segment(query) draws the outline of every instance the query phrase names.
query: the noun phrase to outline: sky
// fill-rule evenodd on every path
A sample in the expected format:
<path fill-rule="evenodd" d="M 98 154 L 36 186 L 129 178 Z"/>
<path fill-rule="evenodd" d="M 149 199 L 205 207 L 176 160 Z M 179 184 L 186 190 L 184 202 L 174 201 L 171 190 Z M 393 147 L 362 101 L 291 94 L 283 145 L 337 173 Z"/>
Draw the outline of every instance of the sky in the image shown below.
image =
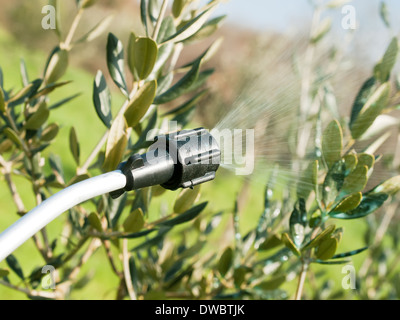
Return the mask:
<path fill-rule="evenodd" d="M 260 31 L 274 31 L 286 33 L 292 33 L 306 30 L 310 25 L 312 14 L 312 8 L 309 0 L 230 0 L 219 8 L 219 14 L 227 14 L 227 24 L 235 24 L 243 27 Z M 400 34 L 400 0 L 385 0 L 387 6 L 390 11 L 389 18 L 392 25 L 392 30 L 388 30 L 385 26 L 380 16 L 379 10 L 380 4 L 383 0 L 352 0 L 349 4 L 353 5 L 355 9 L 357 22 L 356 35 L 358 41 L 369 47 L 368 49 L 371 53 L 371 58 L 375 59 L 382 54 L 381 47 L 386 47 L 392 36 Z M 344 16 L 341 12 L 341 7 L 335 11 L 330 11 L 326 14 L 333 16 L 333 23 L 332 27 L 333 31 L 339 35 L 344 32 L 341 26 L 341 22 Z"/>

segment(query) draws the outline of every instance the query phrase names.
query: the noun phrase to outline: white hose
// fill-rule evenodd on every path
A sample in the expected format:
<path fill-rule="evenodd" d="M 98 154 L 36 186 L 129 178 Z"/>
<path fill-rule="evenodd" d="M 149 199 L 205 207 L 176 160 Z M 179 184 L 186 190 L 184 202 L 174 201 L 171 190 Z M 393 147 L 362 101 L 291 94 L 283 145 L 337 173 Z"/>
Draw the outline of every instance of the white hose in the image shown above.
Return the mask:
<path fill-rule="evenodd" d="M 0 262 L 4 259 L 27 240 L 61 214 L 66 211 L 79 204 L 97 196 L 124 188 L 126 184 L 126 176 L 119 170 L 88 179 L 68 187 L 52 196 L 26 214 L 2 233 L 0 235 Z"/>

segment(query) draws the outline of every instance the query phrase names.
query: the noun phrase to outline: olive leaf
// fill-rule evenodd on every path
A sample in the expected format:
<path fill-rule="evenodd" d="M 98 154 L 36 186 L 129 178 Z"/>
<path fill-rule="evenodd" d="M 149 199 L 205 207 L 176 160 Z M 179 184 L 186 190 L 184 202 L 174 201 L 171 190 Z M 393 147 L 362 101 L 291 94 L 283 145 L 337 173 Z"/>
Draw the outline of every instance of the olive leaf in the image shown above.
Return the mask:
<path fill-rule="evenodd" d="M 95 108 L 96 112 L 100 119 L 105 125 L 108 129 L 111 127 L 112 118 L 111 109 L 111 95 L 109 90 L 105 79 L 102 72 L 99 70 L 96 75 L 93 85 L 93 101 Z"/>
<path fill-rule="evenodd" d="M 157 88 L 157 84 L 156 80 L 152 80 L 154 81 L 147 82 L 139 89 L 134 98 L 131 99 L 124 114 L 128 127 L 135 127 L 140 121 L 146 113 L 153 102 L 156 94 Z"/>
<path fill-rule="evenodd" d="M 389 80 L 391 72 L 397 60 L 398 53 L 399 49 L 399 45 L 397 37 L 393 38 L 382 59 L 375 67 L 374 72 L 374 77 L 383 83 Z"/>
<path fill-rule="evenodd" d="M 391 87 L 389 83 L 384 83 L 375 91 L 362 108 L 358 113 L 350 127 L 353 138 L 356 139 L 360 138 L 369 128 L 387 105 L 390 94 Z"/>
<path fill-rule="evenodd" d="M 178 197 L 176 200 L 173 208 L 174 212 L 179 214 L 184 212 L 190 209 L 191 207 L 195 202 L 199 195 L 200 191 L 200 185 L 196 186 L 192 189 L 188 188 L 183 190 L 179 193 Z"/>
<path fill-rule="evenodd" d="M 127 126 L 124 115 L 120 115 L 115 119 L 111 126 L 106 146 L 105 160 L 103 166 L 105 170 L 110 171 L 115 170 L 115 169 L 121 161 L 127 145 L 128 139 L 126 131 Z"/>
<path fill-rule="evenodd" d="M 71 127 L 69 137 L 69 144 L 71 153 L 77 165 L 79 165 L 80 161 L 80 148 L 79 143 L 76 132 L 74 127 Z"/>
<path fill-rule="evenodd" d="M 107 43 L 107 64 L 109 72 L 114 82 L 125 96 L 129 97 L 124 71 L 124 48 L 122 42 L 113 34 L 109 32 Z"/>
<path fill-rule="evenodd" d="M 322 141 L 322 151 L 324 159 L 328 166 L 328 169 L 332 167 L 334 163 L 341 159 L 341 154 L 343 146 L 343 134 L 342 129 L 338 121 L 334 119 L 328 126 L 325 130 L 323 134 Z"/>
<path fill-rule="evenodd" d="M 137 37 L 132 31 L 129 38 L 128 55 L 128 62 L 130 70 L 137 80 L 143 80 L 147 78 L 152 72 L 154 68 L 157 58 L 158 52 L 158 47 L 156 42 L 150 38 L 144 37 Z"/>
<path fill-rule="evenodd" d="M 50 57 L 44 73 L 44 82 L 47 84 L 53 83 L 60 79 L 65 73 L 67 69 L 69 62 L 69 55 L 68 51 L 64 49 L 56 48 Z"/>
<path fill-rule="evenodd" d="M 321 240 L 318 246 L 315 251 L 315 256 L 319 259 L 324 261 L 330 259 L 334 256 L 337 249 L 338 244 L 338 240 L 334 238 L 325 238 Z"/>
<path fill-rule="evenodd" d="M 88 220 L 91 226 L 98 231 L 101 232 L 103 231 L 102 225 L 99 217 L 96 213 L 92 212 L 88 217 Z"/>
<path fill-rule="evenodd" d="M 221 275 L 221 276 L 225 276 L 231 267 L 231 266 L 233 262 L 233 249 L 229 247 L 225 249 L 219 260 L 217 267 L 217 269 Z"/>
<path fill-rule="evenodd" d="M 135 233 L 140 231 L 143 227 L 145 223 L 144 218 L 143 212 L 139 207 L 129 214 L 129 215 L 125 220 L 123 224 L 123 229 L 124 227 L 125 232 Z"/>

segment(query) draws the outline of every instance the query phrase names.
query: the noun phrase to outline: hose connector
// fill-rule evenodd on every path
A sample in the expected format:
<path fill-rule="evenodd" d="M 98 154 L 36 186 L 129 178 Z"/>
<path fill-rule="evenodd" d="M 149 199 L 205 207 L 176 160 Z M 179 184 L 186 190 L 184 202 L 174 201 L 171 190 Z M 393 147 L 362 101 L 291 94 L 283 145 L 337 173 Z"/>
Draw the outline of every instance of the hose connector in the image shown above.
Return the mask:
<path fill-rule="evenodd" d="M 157 136 L 154 143 L 149 147 L 148 152 L 142 155 L 136 154 L 132 155 L 126 162 L 120 164 L 119 169 L 123 172 L 127 179 L 127 183 L 124 189 L 115 191 L 110 194 L 113 199 L 117 198 L 125 192 L 151 186 L 158 185 L 170 190 L 175 190 L 179 188 L 191 188 L 194 186 L 214 179 L 220 164 L 221 154 L 218 144 L 214 137 L 205 128 L 199 128 L 192 130 L 184 130 L 164 135 Z"/>

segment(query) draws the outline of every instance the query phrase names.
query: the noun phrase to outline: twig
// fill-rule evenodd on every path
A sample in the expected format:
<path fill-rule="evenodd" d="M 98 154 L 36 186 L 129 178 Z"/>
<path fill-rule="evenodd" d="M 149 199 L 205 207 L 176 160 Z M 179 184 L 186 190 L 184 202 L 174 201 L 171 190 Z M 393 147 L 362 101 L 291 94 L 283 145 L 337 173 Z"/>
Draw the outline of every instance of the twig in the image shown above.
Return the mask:
<path fill-rule="evenodd" d="M 79 9 L 79 10 L 73 21 L 67 36 L 65 41 L 60 45 L 67 50 L 70 50 L 71 48 L 71 43 L 74 35 L 81 19 L 84 11 L 84 9 Z"/>
<path fill-rule="evenodd" d="M 39 297 L 51 299 L 56 299 L 58 296 L 56 292 L 48 292 L 44 291 L 30 290 L 26 288 L 22 288 L 18 286 L 12 284 L 2 280 L 0 280 L 0 284 L 9 288 L 23 293 L 29 296 L 35 297 Z"/>
<path fill-rule="evenodd" d="M 123 269 L 125 280 L 127 290 L 131 300 L 137 300 L 137 297 L 132 284 L 132 280 L 129 267 L 129 256 L 128 245 L 128 241 L 127 239 L 123 239 L 122 244 L 123 242 Z"/>
<path fill-rule="evenodd" d="M 102 240 L 104 248 L 105 248 L 106 254 L 109 261 L 112 269 L 117 276 L 121 279 L 123 278 L 123 273 L 118 270 L 117 268 L 113 257 L 111 251 L 110 241 L 108 240 Z"/>
<path fill-rule="evenodd" d="M 308 269 L 309 266 L 307 261 L 303 261 L 301 272 L 300 272 L 298 284 L 295 297 L 295 300 L 301 300 L 302 295 L 303 291 Z"/>
<path fill-rule="evenodd" d="M 167 9 L 168 4 L 168 0 L 164 0 L 161 7 L 159 16 L 158 17 L 154 30 L 153 29 L 152 39 L 156 41 L 156 40 L 158 36 L 163 19 Z"/>

